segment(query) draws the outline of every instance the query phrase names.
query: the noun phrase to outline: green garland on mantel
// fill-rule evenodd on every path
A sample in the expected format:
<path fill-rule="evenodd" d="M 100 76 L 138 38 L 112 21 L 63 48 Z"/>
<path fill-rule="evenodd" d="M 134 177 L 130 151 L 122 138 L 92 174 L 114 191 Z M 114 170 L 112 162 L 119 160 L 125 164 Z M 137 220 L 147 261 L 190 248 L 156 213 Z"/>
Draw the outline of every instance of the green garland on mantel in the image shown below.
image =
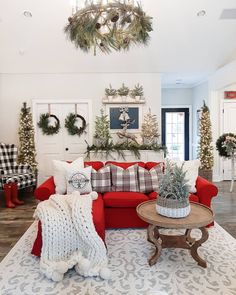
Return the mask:
<path fill-rule="evenodd" d="M 141 155 L 140 156 L 140 151 L 145 150 L 151 150 L 157 152 L 161 151 L 162 150 L 166 155 L 167 149 L 165 146 L 158 144 L 147 145 L 145 144 L 139 145 L 132 143 L 125 143 L 127 142 L 114 144 L 113 142 L 110 142 L 100 146 L 92 145 L 91 146 L 87 144 L 87 150 L 86 155 L 89 159 L 90 153 L 90 152 L 94 152 L 96 156 L 99 152 L 105 152 L 106 158 L 111 157 L 114 152 L 118 154 L 118 156 L 125 160 L 125 155 L 124 151 L 127 150 L 131 151 L 137 159 L 140 159 Z"/>

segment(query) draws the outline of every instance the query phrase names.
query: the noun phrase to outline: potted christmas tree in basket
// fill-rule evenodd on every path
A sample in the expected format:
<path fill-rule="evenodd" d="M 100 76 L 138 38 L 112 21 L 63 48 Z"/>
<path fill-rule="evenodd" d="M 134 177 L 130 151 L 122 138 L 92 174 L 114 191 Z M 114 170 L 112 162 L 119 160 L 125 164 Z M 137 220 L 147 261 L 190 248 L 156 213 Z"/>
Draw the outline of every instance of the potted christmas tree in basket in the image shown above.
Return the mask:
<path fill-rule="evenodd" d="M 169 162 L 167 162 L 165 173 L 161 177 L 159 187 L 159 195 L 157 199 L 156 209 L 158 214 L 168 217 L 175 218 L 180 218 L 185 217 L 190 214 L 189 192 L 190 188 L 185 177 L 186 177 L 186 172 L 183 171 L 183 165 L 179 167 L 177 164 L 172 164 Z"/>

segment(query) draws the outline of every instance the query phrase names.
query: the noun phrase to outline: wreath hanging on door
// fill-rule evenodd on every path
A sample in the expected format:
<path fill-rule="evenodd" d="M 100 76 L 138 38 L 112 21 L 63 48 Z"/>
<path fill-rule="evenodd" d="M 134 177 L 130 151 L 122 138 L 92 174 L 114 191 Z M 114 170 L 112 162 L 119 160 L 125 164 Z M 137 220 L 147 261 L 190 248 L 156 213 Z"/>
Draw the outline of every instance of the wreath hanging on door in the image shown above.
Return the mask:
<path fill-rule="evenodd" d="M 58 118 L 54 115 L 49 113 L 43 113 L 45 114 L 41 114 L 40 117 L 38 124 L 37 122 L 38 127 L 42 129 L 42 133 L 46 135 L 50 135 L 57 134 L 59 132 L 60 126 L 60 122 Z M 50 118 L 53 118 L 55 121 L 53 126 L 50 122 Z"/>
<path fill-rule="evenodd" d="M 231 156 L 230 149 L 234 149 L 235 148 L 236 138 L 236 134 L 230 133 L 225 133 L 219 137 L 216 142 L 216 148 L 218 151 L 220 156 L 227 158 L 230 158 Z"/>
<path fill-rule="evenodd" d="M 87 125 L 85 118 L 83 116 L 76 114 L 71 113 L 66 117 L 65 122 L 65 127 L 70 135 L 76 135 L 80 136 L 85 132 Z M 76 124 L 79 120 L 82 122 L 82 126 L 81 127 L 77 127 Z"/>

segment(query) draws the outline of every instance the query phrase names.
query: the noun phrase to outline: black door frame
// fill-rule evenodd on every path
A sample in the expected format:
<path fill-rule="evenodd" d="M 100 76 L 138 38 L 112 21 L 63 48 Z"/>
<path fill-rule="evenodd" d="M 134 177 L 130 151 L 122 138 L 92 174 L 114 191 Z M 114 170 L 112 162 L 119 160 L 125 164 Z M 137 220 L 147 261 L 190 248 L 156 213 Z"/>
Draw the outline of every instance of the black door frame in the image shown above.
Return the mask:
<path fill-rule="evenodd" d="M 184 156 L 185 160 L 189 160 L 190 149 L 189 144 L 190 134 L 189 125 L 190 113 L 190 109 L 188 108 L 175 108 L 177 107 L 171 108 L 171 107 L 169 108 L 162 108 L 162 142 L 165 146 L 166 142 L 166 119 L 166 113 L 171 112 L 184 112 L 185 120 L 185 127 L 184 133 L 185 137 L 184 152 Z"/>

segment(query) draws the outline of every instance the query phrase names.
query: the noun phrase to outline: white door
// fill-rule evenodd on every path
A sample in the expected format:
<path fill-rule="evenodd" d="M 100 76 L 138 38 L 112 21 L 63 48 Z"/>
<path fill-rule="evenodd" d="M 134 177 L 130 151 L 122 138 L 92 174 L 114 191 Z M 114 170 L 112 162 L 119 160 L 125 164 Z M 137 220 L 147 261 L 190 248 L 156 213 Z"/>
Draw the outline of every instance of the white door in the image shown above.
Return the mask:
<path fill-rule="evenodd" d="M 236 102 L 224 102 L 223 110 L 223 133 L 232 133 L 236 134 Z M 223 179 L 226 180 L 230 180 L 231 178 L 231 161 L 227 159 L 223 159 Z"/>
<path fill-rule="evenodd" d="M 50 103 L 43 101 L 35 101 L 33 104 L 33 110 L 35 126 L 35 137 L 38 167 L 38 180 L 39 184 L 46 180 L 53 173 L 52 168 L 52 160 L 55 159 L 68 161 L 72 161 L 80 156 L 85 157 L 85 154 L 87 146 L 86 141 L 90 144 L 92 133 L 90 123 L 91 121 L 91 105 L 90 101 L 76 101 L 77 109 L 77 113 L 85 118 L 87 124 L 86 133 L 84 133 L 80 136 L 74 135 L 75 136 L 69 135 L 67 129 L 64 127 L 65 119 L 69 113 L 75 113 L 75 102 L 58 102 L 50 101 Z M 60 122 L 61 127 L 58 134 L 50 135 L 43 135 L 41 129 L 37 125 L 41 114 L 49 112 L 49 105 L 50 105 L 50 113 L 56 115 Z M 78 121 L 78 127 L 80 127 L 80 121 Z"/>

